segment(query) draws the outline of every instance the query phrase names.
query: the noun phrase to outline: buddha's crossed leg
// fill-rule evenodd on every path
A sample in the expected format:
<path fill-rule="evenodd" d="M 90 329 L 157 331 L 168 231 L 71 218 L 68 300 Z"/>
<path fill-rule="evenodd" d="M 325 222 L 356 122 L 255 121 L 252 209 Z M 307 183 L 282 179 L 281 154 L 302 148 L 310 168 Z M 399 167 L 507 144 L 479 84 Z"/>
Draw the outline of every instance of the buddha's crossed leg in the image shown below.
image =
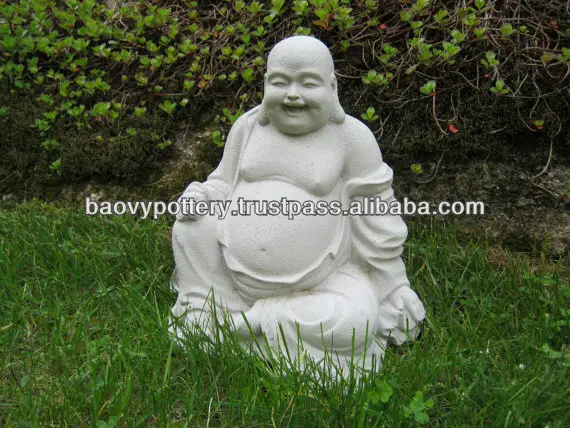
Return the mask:
<path fill-rule="evenodd" d="M 173 287 L 178 291 L 177 301 L 171 313 L 189 327 L 196 323 L 209 335 L 214 331 L 211 302 L 213 295 L 217 310 L 217 321 L 223 324 L 225 312 L 234 320 L 239 333 L 246 338 L 250 336 L 249 328 L 264 346 L 266 342 L 274 349 L 286 350 L 295 360 L 303 349 L 318 362 L 327 354 L 339 362 L 343 371 L 351 357 L 357 359 L 366 356 L 366 366 L 372 365 L 372 357 L 379 365 L 385 341 L 378 342 L 374 334 L 378 327 L 378 303 L 369 280 L 359 267 L 351 263 L 346 263 L 325 279 L 322 283 L 311 289 L 280 296 L 259 299 L 251 306 L 241 298 L 225 264 L 217 236 L 218 219 L 213 216 L 207 216 L 194 221 L 177 221 L 173 226 L 172 241 L 176 265 Z M 174 326 L 174 332 L 180 337 L 182 332 Z M 243 321 L 242 311 L 246 316 L 249 326 Z"/>
<path fill-rule="evenodd" d="M 267 341 L 271 348 L 280 349 L 290 355 L 295 360 L 303 350 L 317 361 L 322 360 L 328 354 L 343 372 L 351 359 L 355 361 L 366 358 L 364 366 L 370 368 L 374 361 L 378 369 L 386 341 L 375 336 L 378 325 L 378 314 L 379 306 L 367 277 L 358 267 L 350 263 L 346 263 L 317 286 L 309 291 L 296 292 L 288 296 L 273 297 L 258 300 L 247 314 L 250 326 L 258 326 L 258 333 Z"/>
<path fill-rule="evenodd" d="M 175 221 L 172 232 L 172 243 L 176 267 L 173 275 L 172 286 L 179 294 L 175 305 L 172 309 L 173 316 L 180 319 L 188 328 L 196 323 L 208 334 L 212 334 L 214 326 L 211 317 L 213 300 L 215 300 L 217 312 L 217 322 L 223 323 L 224 311 L 231 316 L 240 316 L 241 311 L 246 311 L 250 308 L 241 298 L 235 288 L 235 284 L 228 274 L 216 236 L 216 232 L 219 220 L 214 216 L 205 216 L 193 221 Z M 180 337 L 182 333 L 174 326 L 175 333 Z"/>

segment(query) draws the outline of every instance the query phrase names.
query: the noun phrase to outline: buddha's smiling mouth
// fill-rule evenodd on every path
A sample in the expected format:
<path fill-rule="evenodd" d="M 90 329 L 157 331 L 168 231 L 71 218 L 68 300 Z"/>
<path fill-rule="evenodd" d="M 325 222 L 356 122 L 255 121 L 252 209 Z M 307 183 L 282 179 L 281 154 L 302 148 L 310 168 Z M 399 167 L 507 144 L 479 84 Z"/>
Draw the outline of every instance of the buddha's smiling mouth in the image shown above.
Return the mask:
<path fill-rule="evenodd" d="M 303 113 L 303 112 L 307 110 L 307 106 L 305 105 L 288 105 L 286 104 L 282 106 L 284 111 L 288 114 L 293 115 L 299 115 Z"/>

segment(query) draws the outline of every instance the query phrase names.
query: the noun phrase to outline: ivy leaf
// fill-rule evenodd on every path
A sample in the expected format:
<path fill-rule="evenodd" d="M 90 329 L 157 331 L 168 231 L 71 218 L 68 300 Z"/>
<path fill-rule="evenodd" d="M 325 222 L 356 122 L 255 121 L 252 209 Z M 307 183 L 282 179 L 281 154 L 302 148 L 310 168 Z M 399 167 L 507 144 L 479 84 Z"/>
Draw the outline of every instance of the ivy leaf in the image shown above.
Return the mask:
<path fill-rule="evenodd" d="M 443 22 L 448 15 L 448 14 L 447 10 L 441 9 L 443 10 L 439 10 L 434 16 L 433 14 L 433 19 L 439 24 L 443 23 Z"/>
<path fill-rule="evenodd" d="M 431 95 L 435 93 L 436 83 L 436 82 L 432 80 L 433 81 L 429 81 L 420 88 L 420 92 L 426 95 Z"/>
<path fill-rule="evenodd" d="M 481 10 L 485 5 L 485 0 L 475 0 L 475 5 L 478 10 Z"/>
<path fill-rule="evenodd" d="M 58 146 L 58 142 L 54 139 L 46 139 L 41 143 L 44 148 L 44 149 L 49 150 Z"/>
<path fill-rule="evenodd" d="M 177 105 L 177 103 L 168 101 L 169 100 L 165 100 L 163 103 L 159 104 L 159 108 L 169 115 L 172 115 Z"/>
<path fill-rule="evenodd" d="M 501 34 L 505 37 L 507 37 L 513 33 L 514 31 L 514 30 L 511 24 L 504 24 L 500 29 Z"/>
<path fill-rule="evenodd" d="M 478 39 L 482 39 L 484 35 L 487 30 L 486 28 L 482 27 L 474 29 L 474 33 L 475 35 Z"/>
<path fill-rule="evenodd" d="M 410 167 L 412 171 L 415 175 L 419 175 L 423 173 L 423 170 L 421 164 L 412 164 Z"/>
<path fill-rule="evenodd" d="M 454 43 L 460 43 L 464 41 L 466 36 L 465 35 L 464 33 L 458 30 L 454 29 L 451 33 Z"/>
<path fill-rule="evenodd" d="M 406 22 L 410 21 L 413 17 L 414 14 L 410 11 L 408 10 L 404 10 L 400 12 L 401 21 Z"/>
<path fill-rule="evenodd" d="M 49 169 L 54 170 L 54 171 L 59 169 L 61 164 L 61 159 L 58 159 L 51 164 L 50 163 Z"/>
<path fill-rule="evenodd" d="M 91 113 L 92 116 L 105 116 L 109 111 L 111 105 L 110 102 L 97 102 L 93 107 Z"/>
<path fill-rule="evenodd" d="M 210 133 L 212 140 L 215 145 L 219 147 L 223 147 L 224 146 L 224 142 L 221 137 L 221 133 L 219 130 L 215 130 Z"/>
<path fill-rule="evenodd" d="M 253 82 L 254 78 L 254 70 L 251 68 L 246 68 L 241 74 L 242 78 L 248 83 L 250 84 Z"/>

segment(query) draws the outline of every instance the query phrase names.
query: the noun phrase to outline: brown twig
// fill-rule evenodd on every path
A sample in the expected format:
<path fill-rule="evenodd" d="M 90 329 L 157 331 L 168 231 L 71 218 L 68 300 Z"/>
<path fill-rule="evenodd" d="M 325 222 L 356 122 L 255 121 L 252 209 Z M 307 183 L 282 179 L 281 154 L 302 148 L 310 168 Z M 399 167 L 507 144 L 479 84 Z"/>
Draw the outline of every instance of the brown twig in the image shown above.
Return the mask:
<path fill-rule="evenodd" d="M 437 163 L 435 170 L 431 178 L 427 179 L 429 180 L 422 181 L 414 179 L 415 182 L 421 184 L 427 184 L 434 180 L 436 176 L 440 165 L 445 153 L 443 151 L 442 154 L 438 162 Z"/>
<path fill-rule="evenodd" d="M 547 170 L 550 164 L 552 156 L 553 150 L 553 138 L 551 138 L 550 141 L 549 155 L 547 161 L 546 165 L 544 167 L 539 173 L 534 176 L 530 178 L 532 180 L 537 178 L 544 174 Z"/>

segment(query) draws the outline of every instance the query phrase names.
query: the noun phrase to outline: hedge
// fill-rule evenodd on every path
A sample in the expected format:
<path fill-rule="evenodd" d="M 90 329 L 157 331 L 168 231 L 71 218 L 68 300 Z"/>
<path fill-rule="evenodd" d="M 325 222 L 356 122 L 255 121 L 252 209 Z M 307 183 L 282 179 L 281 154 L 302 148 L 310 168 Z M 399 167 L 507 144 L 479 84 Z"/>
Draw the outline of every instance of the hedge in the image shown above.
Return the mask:
<path fill-rule="evenodd" d="M 512 1 L 406 1 L 271 0 L 266 2 L 222 1 L 177 1 L 97 2 L 93 0 L 0 1 L 0 137 L 0 190 L 33 183 L 73 182 L 87 178 L 143 180 L 171 154 L 172 144 L 181 129 L 211 127 L 212 151 L 222 145 L 230 126 L 240 114 L 261 102 L 262 80 L 268 50 L 278 41 L 293 34 L 315 35 L 330 47 L 335 61 L 342 104 L 347 112 L 368 123 L 391 159 L 409 162 L 418 156 L 451 153 L 455 158 L 494 154 L 505 148 L 504 142 L 543 141 L 570 148 L 568 127 L 570 83 L 570 15 L 567 2 L 546 0 Z"/>

